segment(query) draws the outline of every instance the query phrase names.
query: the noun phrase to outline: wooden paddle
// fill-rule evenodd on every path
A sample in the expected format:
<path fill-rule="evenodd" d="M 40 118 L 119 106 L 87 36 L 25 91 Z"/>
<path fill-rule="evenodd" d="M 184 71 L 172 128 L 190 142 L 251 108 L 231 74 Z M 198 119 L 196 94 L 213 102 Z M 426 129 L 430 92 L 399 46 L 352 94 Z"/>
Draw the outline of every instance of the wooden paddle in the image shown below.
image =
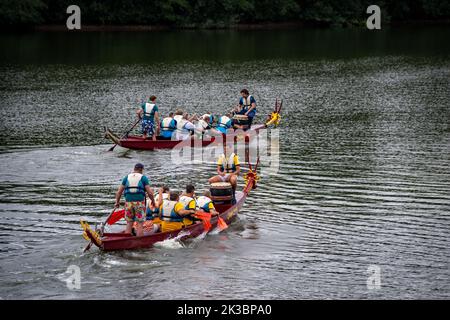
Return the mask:
<path fill-rule="evenodd" d="M 120 139 L 122 139 L 126 137 L 135 127 L 141 120 L 141 117 L 139 117 L 139 118 L 127 132 L 123 135 L 122 136 Z M 113 145 L 108 151 L 109 153 L 109 151 L 113 151 L 114 149 L 117 145 L 117 143 Z"/>

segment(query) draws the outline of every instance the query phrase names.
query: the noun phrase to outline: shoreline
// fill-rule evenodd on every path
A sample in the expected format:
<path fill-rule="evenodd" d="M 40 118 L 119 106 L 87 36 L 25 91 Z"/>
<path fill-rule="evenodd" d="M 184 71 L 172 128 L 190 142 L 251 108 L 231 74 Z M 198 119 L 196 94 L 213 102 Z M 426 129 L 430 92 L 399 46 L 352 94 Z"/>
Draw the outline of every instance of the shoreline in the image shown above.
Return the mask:
<path fill-rule="evenodd" d="M 132 32 L 144 32 L 167 31 L 199 31 L 212 30 L 223 31 L 227 30 L 232 31 L 267 30 L 284 30 L 307 29 L 313 28 L 320 29 L 338 29 L 365 28 L 365 22 L 354 24 L 347 23 L 347 24 L 336 26 L 323 22 L 294 22 L 268 23 L 239 24 L 224 26 L 219 25 L 213 26 L 205 26 L 191 25 L 181 26 L 159 25 L 93 25 L 91 24 L 82 26 L 80 30 L 68 30 L 65 24 L 53 25 L 55 24 L 49 24 L 33 26 L 4 26 L 0 27 L 0 32 L 34 31 L 41 32 Z M 436 21 L 426 20 L 417 20 L 419 21 L 386 22 L 383 24 L 387 27 L 396 27 L 411 26 L 415 27 L 426 26 L 446 26 L 450 25 L 450 20 L 440 20 Z"/>

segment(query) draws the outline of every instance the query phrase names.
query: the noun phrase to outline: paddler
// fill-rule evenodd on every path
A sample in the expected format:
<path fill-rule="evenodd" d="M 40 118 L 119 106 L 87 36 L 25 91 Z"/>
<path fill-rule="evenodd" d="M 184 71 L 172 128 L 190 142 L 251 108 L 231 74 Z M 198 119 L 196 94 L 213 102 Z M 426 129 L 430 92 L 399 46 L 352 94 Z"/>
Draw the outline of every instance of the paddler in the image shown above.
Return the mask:
<path fill-rule="evenodd" d="M 235 110 L 236 114 L 244 115 L 248 116 L 249 122 L 249 127 L 251 127 L 252 122 L 257 110 L 256 109 L 256 102 L 255 98 L 251 95 L 250 95 L 248 90 L 243 88 L 240 92 L 241 96 L 239 102 L 239 103 Z"/>
<path fill-rule="evenodd" d="M 178 230 L 193 223 L 188 219 L 184 217 L 190 215 L 193 211 L 184 209 L 184 205 L 179 200 L 179 195 L 176 191 L 171 191 L 169 195 L 169 199 L 163 201 L 162 205 L 160 207 L 160 217 L 162 221 L 161 226 L 161 230 L 162 232 Z"/>
<path fill-rule="evenodd" d="M 183 112 L 182 110 L 178 109 L 175 113 L 174 119 L 177 121 L 176 128 L 176 140 L 184 140 L 190 138 L 191 132 L 195 131 L 195 127 L 193 123 L 191 118 L 189 118 L 188 114 Z"/>
<path fill-rule="evenodd" d="M 134 171 L 123 178 L 122 182 L 117 191 L 116 196 L 115 206 L 117 209 L 120 205 L 120 200 L 123 192 L 125 195 L 125 219 L 127 222 L 126 233 L 131 233 L 132 231 L 133 223 L 136 222 L 137 236 L 143 236 L 143 223 L 146 218 L 146 214 L 145 195 L 147 194 L 153 206 L 156 205 L 154 200 L 153 191 L 150 186 L 148 178 L 143 173 L 144 167 L 142 163 L 137 163 L 134 167 Z"/>
<path fill-rule="evenodd" d="M 168 199 L 169 195 L 169 187 L 165 186 L 159 188 L 158 193 L 155 197 L 155 207 L 148 198 L 148 205 L 146 209 L 146 220 L 143 225 L 144 231 L 156 232 L 159 230 L 161 222 L 159 214 L 160 207 L 164 200 Z"/>
<path fill-rule="evenodd" d="M 202 195 L 198 197 L 196 201 L 198 210 L 199 209 L 214 216 L 219 214 L 215 209 L 213 202 L 211 198 L 211 193 L 209 190 L 205 190 Z"/>
<path fill-rule="evenodd" d="M 209 132 L 215 134 L 216 134 L 220 133 L 216 130 L 212 128 L 213 121 L 214 117 L 212 115 L 208 114 L 204 114 L 204 115 L 200 117 L 200 118 L 196 124 L 196 128 L 195 131 L 199 139 L 200 138 L 206 133 Z"/>
<path fill-rule="evenodd" d="M 177 127 L 177 122 L 174 118 L 174 114 L 172 111 L 167 118 L 166 116 L 161 122 L 160 125 L 160 136 L 165 139 L 170 140 Z"/>
<path fill-rule="evenodd" d="M 190 215 L 186 216 L 184 219 L 184 221 L 190 224 L 194 223 L 194 219 L 193 215 L 195 214 L 196 207 L 195 192 L 195 188 L 192 184 L 188 184 L 186 187 L 185 193 L 180 197 L 179 201 L 184 205 L 184 209 L 190 211 Z"/>
<path fill-rule="evenodd" d="M 156 136 L 159 132 L 159 117 L 158 106 L 156 105 L 156 101 L 157 97 L 153 95 L 149 98 L 149 102 L 143 103 L 139 109 L 135 112 L 139 115 L 138 116 L 142 118 L 141 126 L 144 139 L 146 139 L 148 134 L 155 142 Z M 156 122 L 156 128 L 154 127 Z"/>
<path fill-rule="evenodd" d="M 231 128 L 232 128 L 233 125 L 231 117 L 231 114 L 227 114 L 229 115 L 222 116 L 218 118 L 216 129 L 222 133 L 223 134 L 227 134 L 227 130 Z"/>
<path fill-rule="evenodd" d="M 237 179 L 239 175 L 240 171 L 240 164 L 239 160 L 238 155 L 233 152 L 233 144 L 223 144 L 224 153 L 218 158 L 217 167 L 217 173 L 219 174 L 211 178 L 207 181 L 211 184 L 217 182 L 228 182 L 232 185 L 233 191 L 233 200 L 235 203 L 235 193 L 237 185 Z"/>

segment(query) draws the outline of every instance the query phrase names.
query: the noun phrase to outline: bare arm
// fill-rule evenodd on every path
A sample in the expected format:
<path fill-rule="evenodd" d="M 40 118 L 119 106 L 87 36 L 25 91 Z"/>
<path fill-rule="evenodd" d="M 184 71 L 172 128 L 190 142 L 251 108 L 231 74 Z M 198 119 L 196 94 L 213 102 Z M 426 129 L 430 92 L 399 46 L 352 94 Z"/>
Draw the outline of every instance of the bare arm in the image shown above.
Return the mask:
<path fill-rule="evenodd" d="M 156 207 L 158 207 L 158 208 L 162 205 L 163 197 L 162 199 L 163 188 L 159 188 L 158 194 L 158 198 L 156 203 Z"/>
<path fill-rule="evenodd" d="M 146 184 L 145 189 L 150 199 L 153 206 L 155 206 L 155 202 L 153 194 L 153 192 L 152 188 L 148 185 L 147 186 Z"/>
<path fill-rule="evenodd" d="M 183 210 L 179 210 L 178 213 L 177 211 L 178 215 L 183 216 L 189 215 L 195 213 L 195 210 L 190 210 L 192 209 L 187 210 L 185 209 L 181 209 Z"/>
<path fill-rule="evenodd" d="M 220 170 L 221 168 L 218 164 L 217 169 L 217 171 L 218 175 L 223 176 L 225 175 L 225 172 L 223 172 Z"/>
<path fill-rule="evenodd" d="M 155 112 L 155 119 L 156 125 L 159 129 L 160 124 L 159 117 L 159 112 Z"/>
<path fill-rule="evenodd" d="M 237 165 L 236 167 L 236 171 L 233 173 L 238 176 L 240 173 L 240 165 Z"/>
<path fill-rule="evenodd" d="M 123 192 L 125 188 L 125 187 L 126 186 L 120 185 L 117 192 L 116 191 L 115 202 L 115 206 L 117 209 L 120 205 L 120 200 Z"/>
<path fill-rule="evenodd" d="M 191 116 L 188 120 L 189 122 L 193 122 L 194 121 L 199 120 L 197 114 L 195 114 Z"/>

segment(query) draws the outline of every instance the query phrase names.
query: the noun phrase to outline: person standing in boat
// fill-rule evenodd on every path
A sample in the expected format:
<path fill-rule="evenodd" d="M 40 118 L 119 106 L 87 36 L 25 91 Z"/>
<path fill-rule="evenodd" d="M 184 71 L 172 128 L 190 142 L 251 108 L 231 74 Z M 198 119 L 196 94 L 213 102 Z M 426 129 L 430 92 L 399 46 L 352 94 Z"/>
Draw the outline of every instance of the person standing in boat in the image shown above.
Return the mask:
<path fill-rule="evenodd" d="M 161 230 L 162 232 L 178 230 L 193 223 L 190 219 L 185 219 L 185 215 L 186 216 L 190 215 L 193 211 L 184 209 L 184 205 L 179 200 L 179 195 L 177 192 L 171 191 L 169 195 L 169 199 L 163 201 L 162 205 L 160 207 Z"/>
<path fill-rule="evenodd" d="M 143 173 L 144 167 L 142 163 L 137 163 L 134 167 L 134 171 L 123 178 L 122 182 L 117 191 L 116 196 L 115 206 L 117 209 L 120 205 L 120 200 L 123 192 L 125 196 L 125 219 L 127 222 L 126 233 L 131 233 L 134 222 L 137 222 L 136 228 L 137 230 L 137 236 L 143 236 L 143 224 L 146 219 L 146 209 L 145 198 L 146 192 L 153 206 L 156 205 L 154 200 L 153 191 L 150 186 L 148 178 Z"/>
<path fill-rule="evenodd" d="M 239 160 L 238 155 L 233 152 L 233 146 L 231 143 L 230 145 L 224 144 L 223 148 L 224 152 L 219 158 L 217 164 L 217 173 L 219 174 L 211 178 L 207 181 L 211 184 L 217 182 L 229 182 L 233 189 L 233 199 L 235 202 L 235 193 L 237 185 L 237 179 L 240 173 L 240 164 Z"/>
<path fill-rule="evenodd" d="M 252 122 L 257 110 L 256 109 L 256 102 L 255 98 L 251 95 L 250 95 L 248 90 L 246 89 L 242 89 L 240 93 L 241 97 L 239 101 L 239 104 L 236 109 L 236 114 L 238 114 L 248 116 L 249 122 L 249 126 L 251 127 Z"/>
<path fill-rule="evenodd" d="M 160 136 L 164 139 L 170 140 L 177 127 L 177 122 L 174 118 L 174 114 L 175 113 L 171 112 L 168 117 L 165 118 L 161 121 L 160 126 Z"/>
<path fill-rule="evenodd" d="M 203 211 L 207 213 L 211 213 L 212 217 L 219 214 L 215 209 L 213 202 L 211 198 L 211 193 L 208 189 L 203 192 L 203 195 L 198 197 L 196 201 L 198 209 Z"/>
<path fill-rule="evenodd" d="M 156 105 L 156 101 L 157 97 L 153 95 L 149 98 L 149 102 L 143 103 L 141 106 L 136 112 L 140 118 L 142 118 L 141 126 L 144 139 L 146 139 L 149 135 L 155 142 L 156 136 L 159 132 L 159 115 L 158 106 Z M 154 127 L 156 122 L 156 128 Z"/>

